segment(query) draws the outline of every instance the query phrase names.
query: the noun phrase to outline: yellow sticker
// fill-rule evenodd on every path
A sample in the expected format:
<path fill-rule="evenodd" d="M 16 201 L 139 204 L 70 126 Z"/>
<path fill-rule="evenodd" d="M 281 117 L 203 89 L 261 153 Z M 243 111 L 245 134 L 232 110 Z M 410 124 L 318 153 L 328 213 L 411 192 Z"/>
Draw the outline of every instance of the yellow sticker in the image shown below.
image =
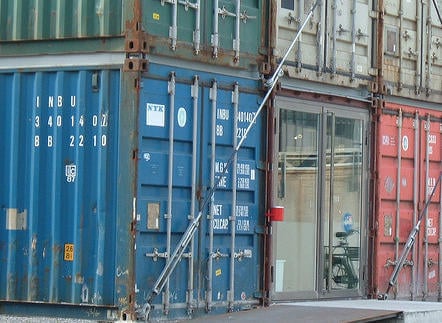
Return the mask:
<path fill-rule="evenodd" d="M 67 261 L 73 261 L 74 259 L 74 244 L 65 244 L 64 247 L 64 260 Z"/>
<path fill-rule="evenodd" d="M 160 16 L 159 13 L 153 13 L 152 17 L 153 17 L 154 20 L 160 20 Z"/>
<path fill-rule="evenodd" d="M 221 269 L 217 269 L 215 272 L 215 274 L 216 276 L 220 276 L 222 273 Z"/>

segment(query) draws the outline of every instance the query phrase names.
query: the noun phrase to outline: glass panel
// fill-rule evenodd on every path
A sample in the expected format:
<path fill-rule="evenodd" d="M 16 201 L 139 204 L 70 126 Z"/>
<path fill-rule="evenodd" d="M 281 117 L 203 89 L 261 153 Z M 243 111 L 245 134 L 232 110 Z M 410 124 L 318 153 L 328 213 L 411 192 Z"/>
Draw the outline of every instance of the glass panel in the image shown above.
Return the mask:
<path fill-rule="evenodd" d="M 324 270 L 325 288 L 329 290 L 350 289 L 357 289 L 359 285 L 360 241 L 359 229 L 361 221 L 362 205 L 362 152 L 363 146 L 362 121 L 329 115 L 327 119 L 326 170 L 325 199 L 323 241 L 325 253 L 324 257 L 325 263 Z M 332 254 L 328 253 L 332 244 Z M 332 271 L 328 271 L 331 265 Z"/>
<path fill-rule="evenodd" d="M 281 8 L 292 10 L 294 10 L 294 0 L 281 0 Z"/>
<path fill-rule="evenodd" d="M 317 218 L 317 187 L 318 165 L 318 139 L 320 119 L 318 114 L 285 110 L 280 110 L 280 146 L 278 170 L 279 174 L 279 185 L 276 203 L 285 207 L 285 215 L 284 222 L 276 224 L 276 249 L 275 292 L 315 291 L 316 278 L 316 263 L 317 238 L 316 234 Z"/>

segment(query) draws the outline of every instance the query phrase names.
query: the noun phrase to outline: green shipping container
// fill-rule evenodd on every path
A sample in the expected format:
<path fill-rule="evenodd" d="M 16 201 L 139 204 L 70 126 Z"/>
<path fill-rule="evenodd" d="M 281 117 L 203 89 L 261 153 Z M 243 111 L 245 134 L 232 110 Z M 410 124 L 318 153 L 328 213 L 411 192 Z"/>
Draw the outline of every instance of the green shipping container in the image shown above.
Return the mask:
<path fill-rule="evenodd" d="M 143 25 L 148 36 L 149 54 L 172 56 L 178 58 L 207 62 L 219 65 L 227 65 L 248 68 L 259 65 L 265 42 L 262 35 L 266 35 L 265 28 L 267 17 L 267 1 L 247 0 L 220 0 L 208 1 L 194 0 L 190 1 L 152 0 L 142 1 L 143 11 Z"/>

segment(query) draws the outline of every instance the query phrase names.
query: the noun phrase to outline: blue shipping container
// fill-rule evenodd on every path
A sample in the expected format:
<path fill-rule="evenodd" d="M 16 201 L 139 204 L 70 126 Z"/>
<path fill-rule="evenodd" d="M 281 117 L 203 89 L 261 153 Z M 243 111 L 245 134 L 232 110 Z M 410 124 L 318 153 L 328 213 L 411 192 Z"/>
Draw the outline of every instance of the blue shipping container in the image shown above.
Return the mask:
<path fill-rule="evenodd" d="M 0 128 L 0 203 L 1 207 L 0 228 L 0 300 L 74 304 L 91 304 L 99 306 L 115 306 L 115 260 L 117 188 L 117 145 L 119 126 L 118 110 L 120 99 L 120 70 L 92 71 L 88 70 L 0 73 L 0 84 L 1 92 L 0 105 L 3 116 Z"/>
<path fill-rule="evenodd" d="M 249 307 L 259 301 L 262 277 L 262 238 L 264 218 L 264 171 L 261 165 L 265 156 L 264 116 L 260 116 L 231 166 L 227 165 L 234 147 L 251 121 L 260 101 L 258 80 L 253 80 L 150 63 L 148 72 L 142 75 L 139 93 L 128 76 L 137 73 L 122 73 L 120 69 L 60 68 L 56 70 L 25 70 L 0 73 L 0 106 L 3 116 L 0 120 L 0 277 L 0 301 L 2 312 L 37 313 L 100 319 L 130 318 L 135 315 L 135 308 L 143 306 L 172 251 L 213 187 L 218 186 L 204 213 L 199 229 L 160 296 L 155 298 L 151 318 L 178 317 Z"/>

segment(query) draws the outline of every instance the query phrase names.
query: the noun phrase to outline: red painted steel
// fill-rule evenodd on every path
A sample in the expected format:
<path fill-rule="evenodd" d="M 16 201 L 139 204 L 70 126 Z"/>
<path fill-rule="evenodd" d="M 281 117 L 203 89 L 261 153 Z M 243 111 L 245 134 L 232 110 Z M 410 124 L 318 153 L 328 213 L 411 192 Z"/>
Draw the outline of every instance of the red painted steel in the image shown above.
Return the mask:
<path fill-rule="evenodd" d="M 418 217 L 442 170 L 441 148 L 442 134 L 442 111 L 423 109 L 391 103 L 386 103 L 385 109 L 381 111 L 378 121 L 378 130 L 376 150 L 376 165 L 377 175 L 374 195 L 375 239 L 373 258 L 374 293 L 383 293 L 386 289 L 395 264 L 403 249 L 410 232 L 416 223 Z M 433 299 L 438 296 L 438 287 L 442 277 L 439 268 L 439 255 L 441 191 L 437 188 L 420 228 L 416 241 L 399 275 L 397 284 L 393 290 L 394 297 L 413 299 Z"/>

